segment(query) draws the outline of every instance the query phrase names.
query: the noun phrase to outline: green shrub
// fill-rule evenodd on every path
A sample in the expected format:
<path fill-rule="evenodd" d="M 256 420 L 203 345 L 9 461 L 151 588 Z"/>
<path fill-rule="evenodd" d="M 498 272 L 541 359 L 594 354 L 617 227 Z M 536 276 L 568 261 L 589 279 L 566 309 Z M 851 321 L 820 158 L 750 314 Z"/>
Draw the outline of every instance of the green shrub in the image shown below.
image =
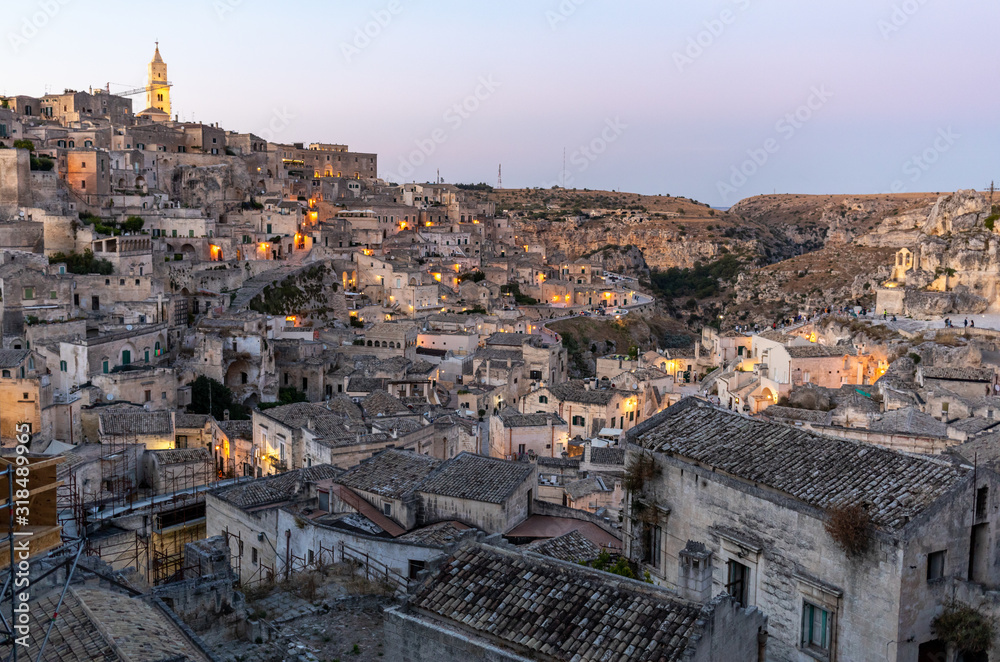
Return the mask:
<path fill-rule="evenodd" d="M 57 264 L 62 263 L 66 264 L 66 269 L 69 273 L 82 275 L 89 274 L 110 275 L 114 271 L 112 263 L 105 259 L 96 259 L 91 249 L 86 249 L 82 255 L 74 252 L 67 254 L 60 252 L 53 254 L 49 259 L 50 264 Z"/>

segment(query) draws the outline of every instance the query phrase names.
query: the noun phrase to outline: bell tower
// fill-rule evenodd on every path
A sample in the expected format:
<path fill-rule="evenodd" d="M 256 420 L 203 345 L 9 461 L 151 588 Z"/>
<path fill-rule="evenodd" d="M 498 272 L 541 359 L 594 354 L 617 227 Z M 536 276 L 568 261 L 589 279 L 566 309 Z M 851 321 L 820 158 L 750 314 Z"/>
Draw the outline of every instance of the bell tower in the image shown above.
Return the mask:
<path fill-rule="evenodd" d="M 154 56 L 148 67 L 147 98 L 146 107 L 160 110 L 169 116 L 171 114 L 170 89 L 169 80 L 167 76 L 167 66 L 161 57 L 157 42 Z"/>

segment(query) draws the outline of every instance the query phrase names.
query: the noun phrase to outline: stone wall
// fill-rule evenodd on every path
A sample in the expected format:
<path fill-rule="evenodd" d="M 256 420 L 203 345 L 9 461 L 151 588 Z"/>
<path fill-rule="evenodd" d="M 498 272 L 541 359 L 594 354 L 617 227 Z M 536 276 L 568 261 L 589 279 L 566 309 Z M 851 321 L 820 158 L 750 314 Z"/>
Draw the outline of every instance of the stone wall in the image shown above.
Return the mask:
<path fill-rule="evenodd" d="M 16 214 L 20 207 L 32 206 L 32 198 L 30 184 L 30 153 L 24 149 L 7 149 L 0 151 L 0 218 Z"/>
<path fill-rule="evenodd" d="M 386 659 L 398 662 L 468 662 L 472 660 L 484 662 L 529 662 L 529 658 L 523 657 L 469 637 L 456 630 L 435 624 L 423 618 L 417 618 L 397 607 L 386 610 L 384 623 Z"/>
<path fill-rule="evenodd" d="M 712 552 L 713 594 L 724 592 L 728 560 L 736 561 L 750 568 L 749 603 L 762 609 L 769 617 L 768 661 L 774 662 L 803 662 L 814 659 L 799 649 L 803 608 L 806 600 L 835 611 L 837 660 L 869 660 L 871 651 L 898 637 L 903 552 L 894 540 L 878 538 L 871 556 L 861 561 L 850 560 L 824 530 L 822 511 L 765 490 L 659 454 L 655 457 L 662 474 L 647 486 L 642 498 L 657 507 L 662 534 L 657 566 L 647 564 L 655 583 L 676 589 L 679 578 L 679 552 L 689 540 L 703 542 Z M 626 549 L 633 558 L 642 557 L 640 538 L 630 537 L 641 528 L 626 516 Z"/>

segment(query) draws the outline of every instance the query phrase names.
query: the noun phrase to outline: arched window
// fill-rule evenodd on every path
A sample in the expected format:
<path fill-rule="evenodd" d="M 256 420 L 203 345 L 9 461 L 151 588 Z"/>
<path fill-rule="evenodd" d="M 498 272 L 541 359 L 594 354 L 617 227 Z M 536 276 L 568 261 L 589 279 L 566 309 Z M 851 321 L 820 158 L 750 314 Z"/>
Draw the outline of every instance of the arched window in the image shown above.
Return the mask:
<path fill-rule="evenodd" d="M 368 340 L 367 342 L 367 346 L 370 347 L 373 345 L 371 340 Z"/>
<path fill-rule="evenodd" d="M 3 370 L 1 374 L 3 378 L 10 378 L 11 374 L 10 370 Z"/>

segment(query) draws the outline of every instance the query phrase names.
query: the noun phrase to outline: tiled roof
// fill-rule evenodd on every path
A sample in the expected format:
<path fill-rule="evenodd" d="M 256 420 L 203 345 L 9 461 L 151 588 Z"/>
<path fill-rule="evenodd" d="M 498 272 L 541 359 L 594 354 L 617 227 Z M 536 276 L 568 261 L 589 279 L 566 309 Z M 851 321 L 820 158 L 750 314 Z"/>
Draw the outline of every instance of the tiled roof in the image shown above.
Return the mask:
<path fill-rule="evenodd" d="M 399 537 L 398 540 L 421 544 L 443 546 L 456 542 L 463 533 L 472 529 L 468 525 L 455 521 L 443 521 L 414 530 Z"/>
<path fill-rule="evenodd" d="M 99 421 L 101 433 L 105 435 L 135 435 L 156 434 L 170 436 L 174 436 L 174 427 L 170 412 L 166 411 L 147 411 L 141 408 L 111 408 L 103 410 L 99 413 Z"/>
<path fill-rule="evenodd" d="M 752 483 L 764 485 L 819 508 L 846 503 L 866 503 L 875 525 L 889 529 L 898 528 L 956 486 L 968 470 L 934 458 L 907 454 L 860 442 L 827 438 L 781 424 L 753 420 L 692 398 L 687 398 L 629 431 L 628 441 L 650 450 L 692 460 Z"/>
<path fill-rule="evenodd" d="M 574 530 L 554 538 L 535 540 L 524 547 L 533 552 L 565 561 L 576 563 L 591 561 L 599 556 L 601 551 L 601 547 L 584 537 L 578 530 Z"/>
<path fill-rule="evenodd" d="M 44 652 L 43 661 L 48 662 L 76 662 L 82 660 L 97 662 L 110 662 L 142 660 L 184 660 L 190 662 L 207 662 L 210 658 L 200 646 L 186 636 L 183 630 L 158 608 L 142 599 L 105 589 L 74 586 L 67 591 Z M 30 611 L 31 621 L 28 630 L 28 651 L 38 651 L 47 631 L 48 616 L 55 613 L 59 594 L 55 591 L 39 600 Z"/>
<path fill-rule="evenodd" d="M 156 450 L 150 451 L 160 464 L 177 464 L 197 462 L 212 462 L 212 455 L 208 448 L 204 447 L 194 447 L 196 448 L 172 449 Z"/>
<path fill-rule="evenodd" d="M 409 414 L 410 410 L 397 398 L 383 390 L 374 390 L 365 397 L 360 404 L 366 416 L 371 417 L 381 415 L 386 416 L 403 413 Z"/>
<path fill-rule="evenodd" d="M 384 390 L 390 380 L 382 378 L 358 377 L 351 377 L 348 382 L 347 391 L 351 393 L 369 393 L 378 390 Z"/>
<path fill-rule="evenodd" d="M 528 658 L 554 660 L 598 660 L 667 661 L 682 660 L 695 634 L 701 634 L 700 605 L 682 600 L 666 590 L 630 581 L 611 574 L 529 554 L 480 545 L 469 545 L 441 564 L 440 568 L 412 597 L 409 606 L 509 646 L 530 651 Z"/>
<path fill-rule="evenodd" d="M 606 405 L 612 401 L 616 395 L 623 395 L 628 393 L 615 389 L 586 389 L 583 382 L 576 381 L 558 384 L 548 387 L 553 396 L 562 401 L 568 401 L 586 404 L 595 404 Z"/>
<path fill-rule="evenodd" d="M 532 427 L 545 427 L 551 425 L 565 425 L 565 421 L 561 419 L 558 415 L 546 413 L 522 413 L 512 407 L 507 406 L 497 416 L 502 420 L 504 427 L 509 428 Z"/>
<path fill-rule="evenodd" d="M 30 352 L 30 350 L 24 349 L 0 349 L 0 368 L 8 369 L 20 366 Z"/>
<path fill-rule="evenodd" d="M 230 420 L 228 421 L 222 421 L 218 423 L 219 427 L 231 438 L 239 438 L 248 440 L 252 440 L 252 431 L 253 425 L 252 420 Z"/>
<path fill-rule="evenodd" d="M 599 476 L 589 476 L 589 477 L 567 482 L 564 488 L 566 492 L 572 499 L 577 500 L 594 493 L 611 491 Z"/>
<path fill-rule="evenodd" d="M 775 405 L 766 408 L 763 412 L 764 417 L 777 420 L 783 420 L 800 421 L 825 425 L 830 425 L 832 418 L 831 413 L 824 411 L 795 408 Z"/>
<path fill-rule="evenodd" d="M 869 429 L 881 432 L 893 432 L 943 437 L 947 436 L 947 425 L 930 415 L 920 411 L 913 407 L 907 407 L 883 413 L 869 422 Z"/>
<path fill-rule="evenodd" d="M 533 337 L 531 334 L 498 332 L 489 336 L 486 341 L 486 345 L 491 346 L 514 346 L 519 347 L 526 343 Z"/>
<path fill-rule="evenodd" d="M 625 448 L 603 447 L 591 447 L 591 453 L 590 460 L 592 464 L 611 465 L 625 465 Z"/>
<path fill-rule="evenodd" d="M 363 461 L 342 474 L 337 482 L 351 488 L 391 498 L 400 498 L 415 488 L 436 468 L 441 464 L 440 460 L 409 451 L 389 449 Z"/>
<path fill-rule="evenodd" d="M 175 426 L 178 428 L 202 428 L 207 422 L 210 417 L 208 415 L 198 414 L 192 414 L 184 412 L 177 412 L 175 415 Z"/>
<path fill-rule="evenodd" d="M 427 420 L 420 416 L 414 416 L 381 417 L 371 420 L 372 427 L 373 431 L 377 429 L 384 432 L 395 431 L 396 433 L 405 435 L 424 428 L 427 424 Z"/>
<path fill-rule="evenodd" d="M 310 482 L 317 482 L 339 476 L 343 470 L 331 465 L 316 465 L 311 467 L 285 472 L 280 474 L 213 490 L 211 494 L 239 508 L 250 508 L 285 501 L 294 495 L 295 481 Z"/>
<path fill-rule="evenodd" d="M 529 464 L 507 461 L 464 452 L 444 462 L 418 486 L 419 491 L 437 495 L 497 504 L 503 503 L 511 494 L 531 476 L 532 468 Z"/>
<path fill-rule="evenodd" d="M 279 422 L 286 426 L 294 429 L 307 427 L 310 422 L 315 426 L 320 420 L 331 419 L 336 423 L 343 423 L 343 417 L 319 404 L 303 402 L 279 406 L 267 409 L 260 412 L 264 416 Z"/>
<path fill-rule="evenodd" d="M 952 367 L 944 366 L 922 366 L 920 369 L 924 379 L 934 379 L 954 381 L 993 382 L 994 373 L 993 369 L 989 368 Z"/>
<path fill-rule="evenodd" d="M 522 354 L 520 351 L 488 347 L 477 350 L 474 355 L 476 359 L 504 362 L 509 360 L 513 362 L 522 360 Z"/>

